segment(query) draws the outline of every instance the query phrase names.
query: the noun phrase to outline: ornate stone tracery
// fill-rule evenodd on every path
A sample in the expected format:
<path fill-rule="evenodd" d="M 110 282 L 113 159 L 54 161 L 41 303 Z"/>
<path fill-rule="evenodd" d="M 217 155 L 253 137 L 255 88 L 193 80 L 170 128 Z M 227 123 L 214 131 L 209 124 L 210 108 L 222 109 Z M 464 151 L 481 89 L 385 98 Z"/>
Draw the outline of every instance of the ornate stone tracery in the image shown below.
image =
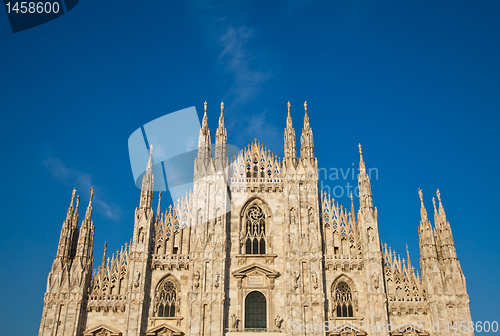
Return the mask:
<path fill-rule="evenodd" d="M 351 289 L 347 283 L 343 281 L 339 281 L 336 286 L 333 292 L 332 299 L 334 303 L 335 311 L 335 315 L 338 317 L 354 317 L 353 310 L 353 297 Z"/>
<path fill-rule="evenodd" d="M 180 308 L 178 305 L 180 305 L 180 295 L 178 287 L 175 280 L 172 277 L 168 276 L 160 282 L 156 289 L 156 293 L 153 302 L 153 308 L 154 316 L 159 317 L 175 317 Z"/>

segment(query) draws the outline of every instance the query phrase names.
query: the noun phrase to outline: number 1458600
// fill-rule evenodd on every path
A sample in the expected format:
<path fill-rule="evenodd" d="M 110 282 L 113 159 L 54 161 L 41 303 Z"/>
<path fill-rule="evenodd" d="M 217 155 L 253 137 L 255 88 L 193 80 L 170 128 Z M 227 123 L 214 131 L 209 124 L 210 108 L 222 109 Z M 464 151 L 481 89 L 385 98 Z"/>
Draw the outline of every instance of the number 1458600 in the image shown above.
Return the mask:
<path fill-rule="evenodd" d="M 13 2 L 15 3 L 8 2 L 6 5 L 8 14 L 12 13 L 10 12 L 17 13 L 21 13 L 23 14 L 28 13 L 32 14 L 36 13 L 40 14 L 45 13 L 49 14 L 50 13 L 58 13 L 60 10 L 60 6 L 58 2 Z"/>

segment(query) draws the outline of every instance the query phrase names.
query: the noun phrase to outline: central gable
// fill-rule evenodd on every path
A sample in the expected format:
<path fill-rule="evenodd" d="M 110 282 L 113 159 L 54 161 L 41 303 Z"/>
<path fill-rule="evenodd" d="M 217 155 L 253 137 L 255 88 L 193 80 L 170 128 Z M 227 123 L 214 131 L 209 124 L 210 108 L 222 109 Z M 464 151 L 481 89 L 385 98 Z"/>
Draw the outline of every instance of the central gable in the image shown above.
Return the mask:
<path fill-rule="evenodd" d="M 282 161 L 268 149 L 255 139 L 253 142 L 240 151 L 238 155 L 231 160 L 231 183 L 254 182 L 281 182 Z"/>

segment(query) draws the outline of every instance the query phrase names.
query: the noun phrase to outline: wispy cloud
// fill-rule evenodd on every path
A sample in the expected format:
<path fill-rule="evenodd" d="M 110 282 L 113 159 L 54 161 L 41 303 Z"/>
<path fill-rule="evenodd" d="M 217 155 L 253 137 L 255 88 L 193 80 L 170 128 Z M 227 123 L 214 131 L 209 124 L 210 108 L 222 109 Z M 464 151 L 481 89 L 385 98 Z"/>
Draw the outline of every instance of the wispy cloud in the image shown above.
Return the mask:
<path fill-rule="evenodd" d="M 233 104 L 245 102 L 255 97 L 259 92 L 263 83 L 271 76 L 270 72 L 265 72 L 257 69 L 253 69 L 250 64 L 251 60 L 256 60 L 257 56 L 247 48 L 248 41 L 252 38 L 254 31 L 248 27 L 244 27 L 237 28 L 231 25 L 227 25 L 222 36 L 218 39 L 222 49 L 219 57 L 221 64 L 225 67 L 226 71 L 232 74 L 234 79 L 232 86 L 229 90 L 227 95 L 232 96 Z"/>
<path fill-rule="evenodd" d="M 211 47 L 215 46 L 218 57 L 218 62 L 215 66 L 225 76 L 218 78 L 220 97 L 224 100 L 226 110 L 230 113 L 235 113 L 239 118 L 226 118 L 226 126 L 231 137 L 230 141 L 234 144 L 243 145 L 256 138 L 270 147 L 274 146 L 280 132 L 277 127 L 273 126 L 266 117 L 267 110 L 256 112 L 247 110 L 249 103 L 257 99 L 264 86 L 274 75 L 272 69 L 276 67 L 270 61 L 270 50 L 260 43 L 260 29 L 246 23 L 246 14 L 236 3 L 223 3 L 211 0 L 199 0 L 193 2 L 194 8 L 193 13 L 198 13 L 198 19 L 203 23 L 206 39 Z"/>
<path fill-rule="evenodd" d="M 60 181 L 69 186 L 74 187 L 78 190 L 88 191 L 92 185 L 92 180 L 90 174 L 74 169 L 70 168 L 61 160 L 52 156 L 43 161 L 43 163 L 46 169 L 51 172 L 52 177 Z M 118 205 L 110 204 L 102 200 L 102 194 L 96 191 L 93 202 L 94 203 L 94 207 L 98 212 L 111 219 L 118 220 L 121 213 L 121 209 Z M 93 186 L 95 190 L 97 188 Z"/>
<path fill-rule="evenodd" d="M 241 110 L 243 104 L 248 102 L 257 97 L 263 85 L 271 76 L 271 71 L 266 71 L 258 70 L 257 67 L 253 68 L 251 63 L 258 63 L 262 69 L 267 65 L 259 57 L 255 51 L 251 51 L 248 47 L 249 41 L 253 38 L 255 33 L 253 29 L 244 26 L 239 28 L 226 24 L 224 33 L 220 37 L 218 41 L 222 48 L 219 57 L 220 62 L 225 68 L 225 70 L 233 76 L 233 84 L 225 95 L 225 99 L 229 99 L 230 103 L 228 107 L 229 111 Z M 234 130 L 238 132 L 232 132 L 234 142 L 243 144 L 256 138 L 268 146 L 273 147 L 275 141 L 278 137 L 279 132 L 277 128 L 271 124 L 266 119 L 267 110 L 260 112 L 240 113 L 239 119 L 231 119 L 227 126 L 229 131 Z"/>

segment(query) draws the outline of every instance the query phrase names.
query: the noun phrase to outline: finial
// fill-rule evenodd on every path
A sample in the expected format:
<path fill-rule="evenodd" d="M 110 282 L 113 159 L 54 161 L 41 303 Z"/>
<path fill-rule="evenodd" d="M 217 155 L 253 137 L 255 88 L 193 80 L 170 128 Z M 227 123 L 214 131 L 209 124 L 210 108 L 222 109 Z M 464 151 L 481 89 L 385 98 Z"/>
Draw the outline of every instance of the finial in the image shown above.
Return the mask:
<path fill-rule="evenodd" d="M 76 199 L 76 208 L 75 213 L 77 213 L 79 206 L 79 194 Z"/>
<path fill-rule="evenodd" d="M 421 201 L 422 206 L 423 208 L 423 194 L 421 189 L 418 189 L 419 196 Z"/>
<path fill-rule="evenodd" d="M 221 115 L 223 115 L 224 105 L 223 101 L 222 103 L 221 101 Z"/>
<path fill-rule="evenodd" d="M 436 192 L 438 199 L 440 208 L 441 207 L 442 207 L 441 197 L 439 189 L 437 189 L 437 194 Z"/>
<path fill-rule="evenodd" d="M 91 203 L 93 199 L 94 191 L 93 187 L 90 187 L 90 203 Z"/>
<path fill-rule="evenodd" d="M 436 204 L 434 196 L 432 199 L 435 212 L 437 212 Z"/>
<path fill-rule="evenodd" d="M 358 145 L 360 155 L 362 156 L 362 147 L 360 143 Z"/>
<path fill-rule="evenodd" d="M 157 216 L 160 215 L 161 211 L 161 190 L 159 193 L 158 205 L 157 212 Z"/>
<path fill-rule="evenodd" d="M 305 114 L 307 114 L 307 101 L 305 101 L 304 104 Z"/>
<path fill-rule="evenodd" d="M 290 115 L 290 109 L 291 105 L 289 101 L 288 101 L 287 105 L 288 109 L 288 115 Z"/>
<path fill-rule="evenodd" d="M 149 157 L 147 167 L 147 171 L 149 171 L 151 169 L 153 161 L 152 160 L 153 146 L 154 145 L 150 144 Z"/>
<path fill-rule="evenodd" d="M 406 246 L 407 257 L 408 267 L 411 272 L 411 264 L 409 252 L 407 243 Z"/>
<path fill-rule="evenodd" d="M 104 245 L 104 249 L 102 261 L 102 264 L 104 267 L 106 258 L 107 245 L 107 241 L 105 241 Z"/>
<path fill-rule="evenodd" d="M 207 101 L 205 101 L 204 104 L 204 112 L 206 116 L 207 110 Z"/>
<path fill-rule="evenodd" d="M 72 195 L 70 207 L 74 206 L 73 205 L 76 192 L 76 191 L 75 187 L 72 192 Z"/>

